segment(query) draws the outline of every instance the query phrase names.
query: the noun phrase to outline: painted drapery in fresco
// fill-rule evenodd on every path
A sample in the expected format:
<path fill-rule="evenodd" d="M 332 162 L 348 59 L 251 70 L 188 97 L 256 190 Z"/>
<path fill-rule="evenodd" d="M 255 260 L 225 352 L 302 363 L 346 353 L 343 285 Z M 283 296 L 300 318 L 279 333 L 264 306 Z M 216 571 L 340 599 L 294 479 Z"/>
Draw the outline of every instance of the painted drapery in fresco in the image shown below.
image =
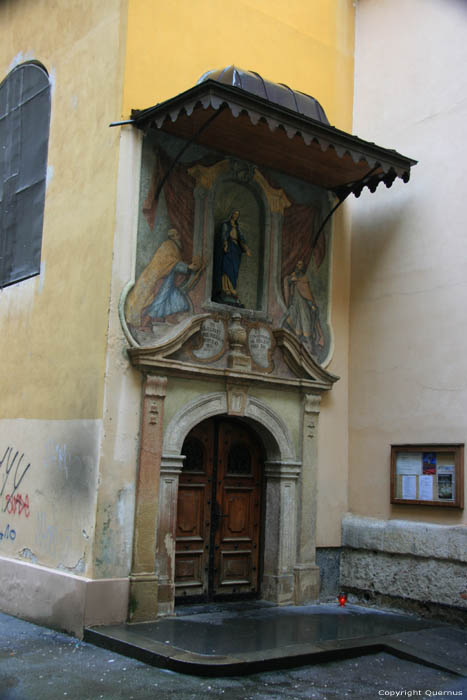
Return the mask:
<path fill-rule="evenodd" d="M 173 165 L 172 160 L 162 148 L 155 148 L 155 161 L 151 183 L 143 204 L 142 210 L 150 228 L 154 227 L 158 204 L 156 197 L 164 177 L 168 174 L 163 186 L 164 194 L 170 220 L 172 225 L 180 234 L 181 246 L 187 258 L 191 258 L 193 242 L 194 200 L 193 193 L 195 182 L 188 172 L 187 166 L 179 163 Z"/>
<path fill-rule="evenodd" d="M 128 331 L 141 346 L 156 344 L 175 331 L 173 325 L 188 323 L 198 315 L 212 314 L 216 332 L 230 316 L 233 307 L 246 312 L 245 321 L 250 324 L 263 323 L 273 328 L 284 328 L 301 341 L 319 364 L 328 361 L 331 345 L 328 293 L 329 275 L 329 227 L 319 235 L 316 247 L 312 247 L 313 238 L 329 207 L 327 194 L 281 173 L 261 170 L 254 165 L 216 154 L 196 145 L 177 160 L 183 146 L 180 140 L 162 134 L 152 135 L 143 149 L 143 167 L 141 181 L 141 201 L 136 258 L 136 281 L 124 300 L 124 312 Z M 273 367 L 269 360 L 265 367 Z"/>

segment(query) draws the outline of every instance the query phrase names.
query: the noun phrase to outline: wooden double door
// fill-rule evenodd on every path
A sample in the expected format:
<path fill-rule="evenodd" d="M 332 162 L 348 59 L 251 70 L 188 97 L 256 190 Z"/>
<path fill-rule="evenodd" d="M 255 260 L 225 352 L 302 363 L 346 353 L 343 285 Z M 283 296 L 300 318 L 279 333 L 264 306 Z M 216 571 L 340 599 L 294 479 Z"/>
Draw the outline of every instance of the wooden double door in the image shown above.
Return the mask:
<path fill-rule="evenodd" d="M 260 554 L 262 509 L 261 504 L 262 486 L 261 482 L 262 470 L 261 450 L 256 437 L 242 422 L 228 419 L 212 418 L 201 423 L 190 432 L 185 441 L 182 452 L 185 456 L 184 466 L 179 480 L 176 540 L 175 581 L 177 600 L 215 600 L 254 596 L 259 592 L 260 574 Z"/>

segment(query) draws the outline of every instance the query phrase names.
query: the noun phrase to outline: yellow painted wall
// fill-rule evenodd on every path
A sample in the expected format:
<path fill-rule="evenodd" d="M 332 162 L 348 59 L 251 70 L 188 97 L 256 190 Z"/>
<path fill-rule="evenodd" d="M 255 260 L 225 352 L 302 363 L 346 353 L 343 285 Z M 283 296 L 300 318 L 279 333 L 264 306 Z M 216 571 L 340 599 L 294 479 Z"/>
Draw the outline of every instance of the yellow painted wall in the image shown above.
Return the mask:
<path fill-rule="evenodd" d="M 282 83 L 313 96 L 321 103 L 331 124 L 348 131 L 352 130 L 354 53 L 354 5 L 352 0 L 289 0 L 200 0 L 129 0 L 128 31 L 122 113 L 123 118 L 129 117 L 132 109 L 142 109 L 167 99 L 193 86 L 206 71 L 234 64 L 244 69 L 256 71 L 271 81 Z M 349 219 L 341 214 L 335 221 L 331 292 L 335 352 L 328 369 L 342 377 L 329 396 L 325 397 L 320 422 L 320 442 L 317 541 L 321 546 L 340 545 L 340 519 L 347 509 L 348 421 L 348 333 L 350 261 Z"/>
<path fill-rule="evenodd" d="M 123 104 L 123 116 L 128 117 L 132 109 L 145 108 L 171 97 L 193 86 L 203 72 L 233 64 L 247 70 L 255 70 L 267 79 L 286 84 L 313 96 L 321 102 L 332 124 L 350 131 L 352 122 L 353 86 L 354 11 L 352 0 L 189 0 L 129 0 L 128 33 Z"/>
<path fill-rule="evenodd" d="M 40 61 L 49 72 L 53 87 L 48 162 L 49 174 L 44 221 L 41 275 L 4 289 L 0 294 L 0 377 L 2 418 L 91 419 L 101 417 L 102 409 L 108 304 L 114 225 L 119 136 L 118 130 L 108 128 L 108 124 L 120 115 L 127 9 L 125 0 L 110 0 L 50 3 L 46 0 L 4 0 L 0 4 L 0 27 L 5 28 L 0 45 L 0 81 L 16 65 L 31 59 Z"/>

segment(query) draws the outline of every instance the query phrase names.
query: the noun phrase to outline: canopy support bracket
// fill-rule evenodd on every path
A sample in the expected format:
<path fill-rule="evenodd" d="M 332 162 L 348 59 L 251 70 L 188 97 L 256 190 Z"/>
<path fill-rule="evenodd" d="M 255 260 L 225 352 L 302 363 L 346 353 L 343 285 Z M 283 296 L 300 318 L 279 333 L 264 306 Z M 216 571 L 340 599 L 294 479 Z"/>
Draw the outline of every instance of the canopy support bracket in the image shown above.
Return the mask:
<path fill-rule="evenodd" d="M 334 190 L 335 195 L 339 198 L 336 204 L 327 215 L 314 235 L 312 243 L 312 250 L 314 250 L 320 235 L 327 223 L 336 211 L 352 192 L 358 196 L 368 180 L 370 179 L 372 174 L 381 166 L 378 162 L 368 173 L 358 180 L 339 187 Z"/>
<path fill-rule="evenodd" d="M 216 112 L 207 119 L 178 153 L 171 163 L 164 175 L 154 195 L 154 201 L 157 200 L 166 182 L 172 171 L 184 153 L 196 140 L 199 136 L 222 112 L 226 108 L 225 102 Z"/>

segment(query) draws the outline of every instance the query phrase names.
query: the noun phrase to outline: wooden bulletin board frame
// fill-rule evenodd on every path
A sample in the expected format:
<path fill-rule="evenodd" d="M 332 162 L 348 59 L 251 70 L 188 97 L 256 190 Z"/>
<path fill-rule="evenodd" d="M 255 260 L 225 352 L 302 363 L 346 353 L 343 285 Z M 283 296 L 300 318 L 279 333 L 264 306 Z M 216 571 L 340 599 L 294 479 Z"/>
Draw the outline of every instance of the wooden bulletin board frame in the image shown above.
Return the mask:
<path fill-rule="evenodd" d="M 399 505 L 411 505 L 436 506 L 462 509 L 464 505 L 464 444 L 420 444 L 418 445 L 391 445 L 391 503 Z"/>

